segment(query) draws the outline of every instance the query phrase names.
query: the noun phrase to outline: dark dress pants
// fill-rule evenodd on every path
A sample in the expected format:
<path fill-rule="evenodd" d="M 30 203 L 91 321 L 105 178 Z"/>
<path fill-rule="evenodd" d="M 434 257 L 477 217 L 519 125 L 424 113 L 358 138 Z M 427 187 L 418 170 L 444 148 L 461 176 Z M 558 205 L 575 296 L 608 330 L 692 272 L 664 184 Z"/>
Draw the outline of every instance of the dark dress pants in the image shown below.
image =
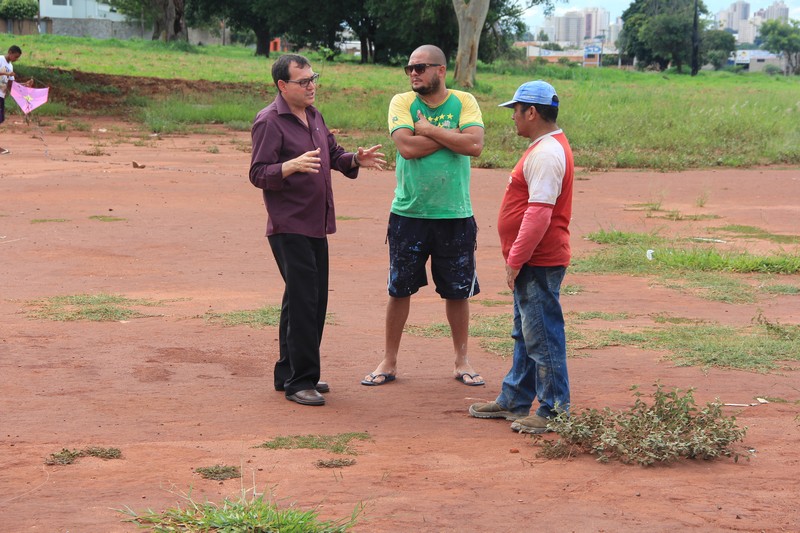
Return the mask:
<path fill-rule="evenodd" d="M 276 390 L 284 389 L 287 396 L 302 390 L 314 389 L 320 378 L 320 349 L 327 308 L 329 271 L 328 244 L 326 238 L 312 238 L 297 234 L 275 234 L 267 237 L 285 286 L 280 317 L 279 340 L 280 357 L 275 366 L 274 377 Z"/>

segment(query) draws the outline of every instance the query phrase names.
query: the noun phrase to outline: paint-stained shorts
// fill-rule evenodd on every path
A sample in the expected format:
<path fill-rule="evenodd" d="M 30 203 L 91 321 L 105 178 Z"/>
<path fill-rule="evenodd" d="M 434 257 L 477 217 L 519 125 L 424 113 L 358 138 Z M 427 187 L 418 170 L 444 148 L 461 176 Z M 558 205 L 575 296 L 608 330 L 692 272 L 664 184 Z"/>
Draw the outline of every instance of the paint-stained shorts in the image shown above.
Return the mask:
<path fill-rule="evenodd" d="M 407 297 L 417 292 L 420 287 L 427 285 L 426 264 L 429 257 L 431 258 L 431 272 L 437 293 L 444 299 L 466 299 L 480 293 L 476 270 L 475 252 L 477 244 L 477 225 L 473 217 L 456 219 L 423 219 L 406 217 L 390 213 L 387 235 L 390 259 L 388 285 L 389 295 L 393 297 Z"/>

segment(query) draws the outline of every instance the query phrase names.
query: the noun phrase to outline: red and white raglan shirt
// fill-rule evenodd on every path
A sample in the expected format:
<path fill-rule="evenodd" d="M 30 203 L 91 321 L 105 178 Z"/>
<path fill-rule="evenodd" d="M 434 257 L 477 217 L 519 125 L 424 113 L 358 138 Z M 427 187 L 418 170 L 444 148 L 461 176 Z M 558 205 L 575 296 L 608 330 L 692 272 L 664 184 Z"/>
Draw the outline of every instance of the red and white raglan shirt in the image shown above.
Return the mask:
<path fill-rule="evenodd" d="M 508 266 L 518 270 L 524 265 L 544 267 L 553 266 L 568 266 L 571 258 L 569 239 L 569 223 L 571 218 L 574 171 L 574 161 L 570 145 L 562 130 L 558 129 L 534 140 L 512 171 L 499 212 L 498 227 L 502 252 Z"/>

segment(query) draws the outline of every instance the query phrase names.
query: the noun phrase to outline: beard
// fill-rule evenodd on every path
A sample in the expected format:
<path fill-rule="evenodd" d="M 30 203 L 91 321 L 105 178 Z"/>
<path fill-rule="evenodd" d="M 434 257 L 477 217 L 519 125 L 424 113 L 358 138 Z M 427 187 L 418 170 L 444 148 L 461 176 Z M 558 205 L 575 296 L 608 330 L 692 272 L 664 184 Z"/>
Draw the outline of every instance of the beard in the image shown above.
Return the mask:
<path fill-rule="evenodd" d="M 428 85 L 424 86 L 416 87 L 412 87 L 413 91 L 421 95 L 426 95 L 437 92 L 441 86 L 441 82 L 439 77 L 435 77 Z"/>

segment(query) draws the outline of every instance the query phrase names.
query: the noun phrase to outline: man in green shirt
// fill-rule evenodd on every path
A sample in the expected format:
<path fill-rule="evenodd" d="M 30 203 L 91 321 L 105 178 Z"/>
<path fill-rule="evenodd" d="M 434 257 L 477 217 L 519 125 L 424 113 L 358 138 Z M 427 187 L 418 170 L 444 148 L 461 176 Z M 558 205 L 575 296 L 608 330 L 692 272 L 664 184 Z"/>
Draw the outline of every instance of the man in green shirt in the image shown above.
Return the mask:
<path fill-rule="evenodd" d="M 398 352 L 404 326 L 409 315 L 411 295 L 427 284 L 426 263 L 431 258 L 431 270 L 437 293 L 445 300 L 446 314 L 451 329 L 455 355 L 453 377 L 467 385 L 484 385 L 484 380 L 470 365 L 467 354 L 470 297 L 479 293 L 475 265 L 476 229 L 470 198 L 470 157 L 480 155 L 485 138 L 481 112 L 472 94 L 445 88 L 446 57 L 440 48 L 425 44 L 413 52 L 404 71 L 410 78 L 412 91 L 395 95 L 390 104 L 388 121 L 391 136 L 397 148 L 396 169 L 397 185 L 389 219 L 388 234 L 390 260 L 384 358 L 374 372 L 364 378 L 362 385 L 376 386 L 396 380 Z"/>

